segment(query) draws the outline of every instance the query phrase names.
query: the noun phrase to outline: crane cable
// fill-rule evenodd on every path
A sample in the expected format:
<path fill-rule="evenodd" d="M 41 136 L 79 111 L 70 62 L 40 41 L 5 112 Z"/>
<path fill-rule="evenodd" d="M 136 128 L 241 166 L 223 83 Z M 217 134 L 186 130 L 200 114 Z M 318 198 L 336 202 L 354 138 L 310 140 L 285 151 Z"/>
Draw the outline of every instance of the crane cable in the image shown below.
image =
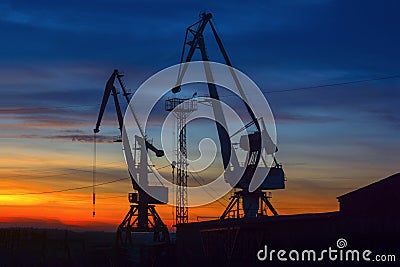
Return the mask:
<path fill-rule="evenodd" d="M 92 216 L 95 217 L 95 204 L 96 196 L 95 198 L 96 174 L 96 153 L 97 155 L 96 148 L 96 133 L 94 133 L 93 140 L 94 145 L 93 149 L 94 149 L 93 157 L 93 161 L 92 178 L 92 187 L 93 203 L 93 207 Z"/>

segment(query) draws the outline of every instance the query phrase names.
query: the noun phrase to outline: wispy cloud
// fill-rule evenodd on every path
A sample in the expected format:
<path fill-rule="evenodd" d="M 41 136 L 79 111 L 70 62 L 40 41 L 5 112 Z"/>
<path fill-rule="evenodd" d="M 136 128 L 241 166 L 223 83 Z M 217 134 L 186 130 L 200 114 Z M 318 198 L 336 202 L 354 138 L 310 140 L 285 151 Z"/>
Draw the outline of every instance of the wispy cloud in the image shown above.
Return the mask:
<path fill-rule="evenodd" d="M 94 139 L 93 135 L 84 134 L 76 135 L 70 134 L 72 135 L 27 135 L 21 134 L 23 135 L 0 135 L 0 138 L 7 139 L 48 139 L 46 140 L 52 139 L 68 141 L 87 143 L 93 143 Z M 113 143 L 113 136 L 96 135 L 96 142 L 99 143 Z"/>
<path fill-rule="evenodd" d="M 315 115 L 310 115 L 292 114 L 286 113 L 288 114 L 281 113 L 277 113 L 279 114 L 275 114 L 275 119 L 277 123 L 293 122 L 304 123 L 330 123 L 339 121 L 342 119 L 333 116 Z"/>

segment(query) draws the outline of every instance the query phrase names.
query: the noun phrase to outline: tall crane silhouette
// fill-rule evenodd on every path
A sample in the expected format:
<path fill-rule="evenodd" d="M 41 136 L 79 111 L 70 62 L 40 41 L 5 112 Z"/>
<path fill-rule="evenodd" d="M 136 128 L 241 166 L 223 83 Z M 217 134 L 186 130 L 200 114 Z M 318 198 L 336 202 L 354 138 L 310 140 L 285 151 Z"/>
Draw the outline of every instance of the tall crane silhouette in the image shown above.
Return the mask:
<path fill-rule="evenodd" d="M 285 179 L 282 167 L 276 160 L 274 154 L 277 150 L 266 130 L 263 118 L 256 118 L 255 114 L 247 103 L 245 93 L 234 70 L 230 67 L 230 73 L 240 94 L 241 99 L 251 120 L 242 131 L 246 129 L 248 134 L 241 136 L 240 148 L 247 152 L 246 161 L 245 166 L 241 166 L 227 130 L 227 123 L 224 115 L 216 85 L 212 83 L 207 84 L 210 97 L 215 100 L 211 102 L 216 124 L 220 145 L 222 160 L 225 171 L 225 179 L 228 183 L 232 183 L 231 176 L 241 170 L 243 174 L 238 183 L 231 185 L 238 190 L 231 198 L 230 202 L 223 213 L 220 218 L 224 219 L 231 216 L 238 218 L 242 215 L 239 213 L 241 201 L 244 213 L 244 217 L 255 217 L 259 215 L 266 215 L 265 204 L 275 216 L 279 214 L 277 212 L 269 201 L 270 196 L 266 194 L 265 190 L 283 189 L 285 186 Z M 208 24 L 211 28 L 212 32 L 219 49 L 225 61 L 225 64 L 232 67 L 232 63 L 212 22 L 212 13 L 201 13 L 201 19 L 187 28 L 184 43 L 181 59 L 182 67 L 177 78 L 177 85 L 171 90 L 174 94 L 179 93 L 181 89 L 180 85 L 186 72 L 188 67 L 187 63 L 191 61 L 196 50 L 200 50 L 202 60 L 204 63 L 204 70 L 208 81 L 214 81 L 210 65 L 208 64 L 209 58 L 207 52 L 203 32 Z M 259 175 L 265 175 L 264 182 L 255 190 L 250 191 L 249 186 L 254 174 Z M 261 158 L 264 162 L 263 153 L 273 155 L 274 159 L 274 164 L 271 168 L 258 166 Z M 252 126 L 255 130 L 251 132 L 247 129 Z M 190 48 L 186 53 L 186 47 Z"/>
<path fill-rule="evenodd" d="M 167 227 L 162 220 L 155 208 L 155 204 L 166 204 L 168 199 L 168 188 L 160 186 L 148 186 L 146 188 L 156 190 L 164 195 L 164 201 L 156 200 L 148 194 L 138 185 L 137 180 L 147 186 L 148 172 L 147 150 L 151 150 L 158 157 L 164 156 L 164 151 L 158 149 L 154 146 L 146 139 L 142 129 L 138 126 L 142 136 L 135 136 L 135 148 L 128 147 L 124 147 L 125 151 L 125 156 L 128 162 L 133 162 L 134 168 L 128 171 L 130 176 L 133 188 L 136 192 L 129 194 L 130 209 L 121 223 L 118 227 L 117 232 L 117 242 L 121 245 L 127 245 L 132 243 L 132 234 L 136 232 L 150 232 L 154 234 L 154 241 L 169 242 L 169 233 Z M 124 75 L 115 69 L 106 84 L 104 93 L 94 132 L 96 135 L 100 130 L 100 125 L 110 96 L 112 94 L 116 111 L 120 134 L 114 141 L 117 142 L 122 142 L 122 135 L 126 134 L 123 122 L 123 117 L 118 96 L 119 94 L 114 84 L 117 78 L 123 96 L 132 112 L 134 108 L 130 106 L 130 101 L 129 96 L 131 95 L 126 88 L 123 78 Z M 137 151 L 139 151 L 139 159 L 136 158 Z"/>

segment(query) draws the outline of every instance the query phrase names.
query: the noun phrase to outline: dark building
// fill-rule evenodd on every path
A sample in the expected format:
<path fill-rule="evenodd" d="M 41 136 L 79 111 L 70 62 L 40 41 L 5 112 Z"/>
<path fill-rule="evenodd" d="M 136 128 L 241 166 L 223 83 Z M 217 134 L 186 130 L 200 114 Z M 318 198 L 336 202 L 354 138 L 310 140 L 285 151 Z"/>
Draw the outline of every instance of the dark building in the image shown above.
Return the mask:
<path fill-rule="evenodd" d="M 400 217 L 397 210 L 400 203 L 400 172 L 382 180 L 338 197 L 340 204 L 340 212 L 335 212 L 312 214 L 286 215 L 266 217 L 266 216 L 248 219 L 238 219 L 216 220 L 178 225 L 176 247 L 177 245 L 177 259 L 181 266 L 282 266 L 282 262 L 259 262 L 256 256 L 257 252 L 266 245 L 272 249 L 299 249 L 325 249 L 329 247 L 337 248 L 337 240 L 342 238 L 347 240 L 347 249 L 370 250 L 377 254 L 394 254 L 398 262 L 386 262 L 385 266 L 398 266 L 400 242 Z M 366 262 L 328 262 L 328 266 L 365 266 Z M 310 263 L 286 262 L 283 266 L 309 266 Z M 366 266 L 374 266 L 372 262 Z"/>
<path fill-rule="evenodd" d="M 400 203 L 400 173 L 398 173 L 381 180 L 338 197 L 340 205 L 340 227 L 344 234 L 352 238 L 357 246 L 368 247 L 372 248 L 383 253 L 393 251 L 394 247 L 398 251 L 400 247 L 400 216 L 398 211 Z M 400 255 L 397 255 L 397 260 L 400 261 Z"/>
<path fill-rule="evenodd" d="M 337 198 L 340 204 L 340 212 L 342 215 L 354 217 L 373 217 L 386 218 L 395 216 L 398 217 L 399 213 L 395 211 L 399 209 L 400 199 L 400 172 L 389 177 L 376 182 L 343 195 Z"/>

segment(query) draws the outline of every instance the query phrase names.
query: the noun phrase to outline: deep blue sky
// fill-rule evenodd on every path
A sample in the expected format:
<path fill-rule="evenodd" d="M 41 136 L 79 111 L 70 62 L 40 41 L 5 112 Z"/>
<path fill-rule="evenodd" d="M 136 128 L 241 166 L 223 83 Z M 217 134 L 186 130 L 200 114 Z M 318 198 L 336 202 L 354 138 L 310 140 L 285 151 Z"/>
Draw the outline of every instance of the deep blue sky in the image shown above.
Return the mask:
<path fill-rule="evenodd" d="M 130 85 L 134 87 L 160 69 L 178 63 L 185 27 L 195 21 L 201 11 L 206 10 L 214 14 L 214 21 L 235 66 L 252 77 L 264 91 L 397 74 L 400 55 L 399 49 L 398 1 L 255 1 L 251 4 L 240 1 L 227 3 L 216 3 L 212 1 L 151 1 L 147 2 L 121 1 L 34 1 L 3 1 L 0 5 L 0 28 L 2 35 L 0 46 L 1 90 L 5 95 L 1 100 L 1 106 L 13 107 L 25 102 L 37 102 L 31 104 L 92 104 L 94 97 L 99 95 L 98 89 L 113 68 L 119 68 L 129 72 Z M 336 104 L 347 98 L 352 99 L 361 95 L 357 92 L 345 96 L 339 94 L 329 101 Z M 312 91 L 313 96 L 325 95 L 330 89 Z M 281 94 L 279 98 L 292 98 L 294 94 Z M 373 87 L 377 84 L 366 84 L 362 87 Z M 392 80 L 384 83 L 391 87 Z M 279 100 L 278 106 L 285 105 Z M 211 56 L 215 52 L 210 48 Z M 220 57 L 213 57 L 217 62 Z"/>
<path fill-rule="evenodd" d="M 157 71 L 179 62 L 185 28 L 197 20 L 201 11 L 213 12 L 215 25 L 235 67 L 247 74 L 265 91 L 279 90 L 396 75 L 400 74 L 400 27 L 400 1 L 356 1 L 300 0 L 296 1 L 164 1 L 1 1 L 0 6 L 0 84 L 1 134 L 3 147 L 17 150 L 32 139 L 61 140 L 66 143 L 61 148 L 69 147 L 72 138 L 84 140 L 94 126 L 105 83 L 114 68 L 125 70 L 128 87 L 134 88 Z M 309 90 L 266 94 L 276 117 L 280 150 L 278 157 L 286 166 L 289 189 L 306 190 L 331 190 L 331 197 L 398 171 L 400 144 L 398 133 L 400 129 L 400 78 Z M 211 59 L 219 62 L 221 58 L 216 52 L 211 42 L 208 49 Z M 32 153 L 37 153 L 42 147 L 32 147 Z M 112 119 L 114 114 L 108 114 L 106 119 Z M 88 150 L 88 163 L 92 159 Z"/>

